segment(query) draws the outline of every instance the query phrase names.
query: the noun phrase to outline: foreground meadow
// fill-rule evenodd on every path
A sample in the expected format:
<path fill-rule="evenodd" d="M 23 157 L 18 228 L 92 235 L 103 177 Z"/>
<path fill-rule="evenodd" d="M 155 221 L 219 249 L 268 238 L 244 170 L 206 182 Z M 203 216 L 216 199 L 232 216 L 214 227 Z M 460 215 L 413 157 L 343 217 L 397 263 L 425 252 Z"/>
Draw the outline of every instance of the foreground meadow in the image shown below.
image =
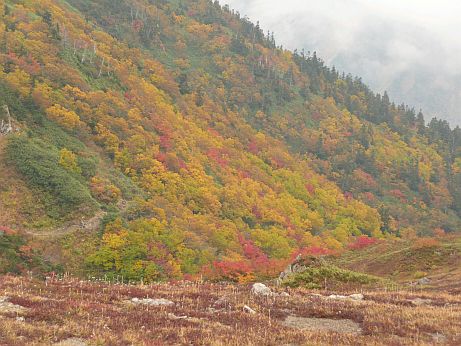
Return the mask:
<path fill-rule="evenodd" d="M 251 285 L 240 285 L 184 282 L 152 285 L 134 285 L 81 281 L 73 278 L 40 280 L 22 277 L 2 276 L 0 280 L 0 345 L 176 345 L 408 345 L 461 344 L 461 295 L 419 290 L 386 291 L 382 290 L 365 291 L 356 300 L 346 296 L 357 292 L 330 292 L 322 290 L 291 289 L 273 288 L 273 294 L 267 296 L 251 294 Z M 335 296 L 330 294 L 342 294 L 347 297 Z"/>

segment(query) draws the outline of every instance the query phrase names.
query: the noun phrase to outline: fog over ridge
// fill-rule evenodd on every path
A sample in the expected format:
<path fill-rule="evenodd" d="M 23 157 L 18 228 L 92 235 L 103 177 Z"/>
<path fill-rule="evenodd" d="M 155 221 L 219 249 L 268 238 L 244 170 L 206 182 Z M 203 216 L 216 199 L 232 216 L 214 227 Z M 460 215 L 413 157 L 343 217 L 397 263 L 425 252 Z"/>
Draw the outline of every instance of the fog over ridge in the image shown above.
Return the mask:
<path fill-rule="evenodd" d="M 376 92 L 387 90 L 391 98 L 397 103 L 404 102 L 418 110 L 422 108 L 428 121 L 434 116 L 448 120 L 453 125 L 461 125 L 461 35 L 458 34 L 461 24 L 458 17 L 461 12 L 461 2 L 449 0 L 407 0 L 403 1 L 391 0 L 386 1 L 380 0 L 287 0 L 282 2 L 273 0 L 221 0 L 232 8 L 249 17 L 253 22 L 260 21 L 262 29 L 274 31 L 277 42 L 287 48 L 310 51 L 317 51 L 319 56 L 330 66 L 335 65 L 337 69 L 360 77 Z"/>

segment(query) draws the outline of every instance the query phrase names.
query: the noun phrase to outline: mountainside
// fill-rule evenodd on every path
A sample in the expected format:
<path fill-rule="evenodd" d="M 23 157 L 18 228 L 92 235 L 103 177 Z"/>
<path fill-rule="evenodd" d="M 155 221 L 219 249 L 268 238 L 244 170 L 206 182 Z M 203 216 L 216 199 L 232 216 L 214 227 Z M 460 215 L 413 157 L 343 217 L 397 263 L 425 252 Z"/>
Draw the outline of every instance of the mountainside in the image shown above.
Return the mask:
<path fill-rule="evenodd" d="M 45 265 L 84 274 L 150 281 L 199 275 L 243 282 L 274 275 L 297 253 L 336 253 L 365 236 L 383 238 L 439 235 L 459 230 L 461 210 L 461 130 L 435 119 L 425 126 L 423 115 L 404 105 L 394 106 L 386 95 L 376 95 L 359 80 L 326 67 L 315 54 L 291 52 L 276 47 L 274 38 L 229 9 L 209 0 L 128 0 L 71 0 L 3 1 L 0 31 L 0 104 L 3 108 L 0 138 L 0 247 L 19 249 L 9 258 L 0 253 L 0 260 L 19 271 Z M 50 264 L 34 259 L 39 249 Z"/>

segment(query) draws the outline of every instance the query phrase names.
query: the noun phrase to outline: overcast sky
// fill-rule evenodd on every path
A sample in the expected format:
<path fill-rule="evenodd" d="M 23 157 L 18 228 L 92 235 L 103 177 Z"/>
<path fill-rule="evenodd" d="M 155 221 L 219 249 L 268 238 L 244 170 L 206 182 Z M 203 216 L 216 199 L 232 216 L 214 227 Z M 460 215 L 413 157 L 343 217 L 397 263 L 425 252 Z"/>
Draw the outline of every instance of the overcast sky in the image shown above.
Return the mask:
<path fill-rule="evenodd" d="M 220 0 L 255 22 L 259 20 L 263 29 L 274 31 L 277 42 L 287 48 L 314 51 L 330 65 L 335 65 L 338 69 L 359 76 L 377 92 L 387 90 L 396 103 L 404 102 L 418 109 L 422 107 L 428 121 L 434 115 L 449 120 L 453 125 L 461 123 L 461 1 L 450 0 L 269 0 Z"/>

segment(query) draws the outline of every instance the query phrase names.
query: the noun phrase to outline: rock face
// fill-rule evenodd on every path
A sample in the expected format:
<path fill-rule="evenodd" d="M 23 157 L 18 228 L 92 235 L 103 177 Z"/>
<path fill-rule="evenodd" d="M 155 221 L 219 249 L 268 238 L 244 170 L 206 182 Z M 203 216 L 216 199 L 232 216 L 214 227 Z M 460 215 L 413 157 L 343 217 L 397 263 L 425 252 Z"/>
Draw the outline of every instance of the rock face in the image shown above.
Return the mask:
<path fill-rule="evenodd" d="M 254 283 L 252 287 L 251 292 L 253 295 L 262 296 L 269 296 L 273 295 L 273 294 L 270 288 L 265 285 L 261 283 Z"/>
<path fill-rule="evenodd" d="M 169 306 L 174 305 L 174 302 L 171 301 L 166 299 L 161 298 L 159 299 L 155 299 L 145 298 L 147 299 L 132 298 L 130 302 L 136 305 L 156 306 Z"/>
<path fill-rule="evenodd" d="M 303 330 L 318 331 L 327 331 L 346 334 L 360 334 L 362 331 L 360 325 L 354 321 L 349 319 L 344 319 L 338 320 L 323 318 L 309 318 L 293 316 L 289 316 L 281 323 L 285 326 L 289 327 Z"/>

